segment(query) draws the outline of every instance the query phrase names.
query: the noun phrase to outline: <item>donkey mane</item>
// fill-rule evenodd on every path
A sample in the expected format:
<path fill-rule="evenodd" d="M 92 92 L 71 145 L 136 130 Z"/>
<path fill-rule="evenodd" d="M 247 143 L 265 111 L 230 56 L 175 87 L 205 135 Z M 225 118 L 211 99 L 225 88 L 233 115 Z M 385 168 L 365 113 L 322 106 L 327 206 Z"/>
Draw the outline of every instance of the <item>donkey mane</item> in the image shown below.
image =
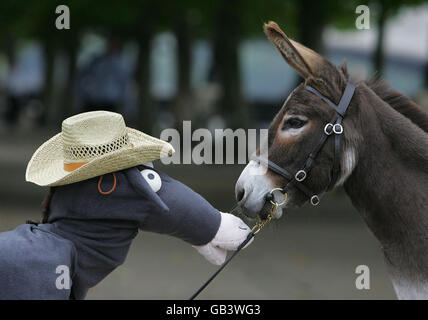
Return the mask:
<path fill-rule="evenodd" d="M 428 132 L 428 113 L 409 98 L 393 88 L 390 83 L 383 79 L 375 76 L 367 81 L 367 84 L 378 96 L 395 110 L 403 115 L 413 122 L 416 125 L 426 132 Z"/>

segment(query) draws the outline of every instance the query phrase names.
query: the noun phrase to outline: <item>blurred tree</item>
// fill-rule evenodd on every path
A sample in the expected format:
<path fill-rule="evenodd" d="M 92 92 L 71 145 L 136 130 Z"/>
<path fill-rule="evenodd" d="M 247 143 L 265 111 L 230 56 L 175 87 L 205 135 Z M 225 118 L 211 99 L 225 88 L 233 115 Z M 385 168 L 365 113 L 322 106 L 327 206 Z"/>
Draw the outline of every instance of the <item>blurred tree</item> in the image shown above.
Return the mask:
<path fill-rule="evenodd" d="M 153 100 L 151 90 L 151 55 L 152 41 L 155 33 L 165 28 L 165 20 L 162 14 L 162 2 L 151 0 L 124 0 L 120 2 L 111 0 L 103 2 L 103 8 L 101 16 L 97 10 L 92 11 L 93 15 L 91 19 L 93 27 L 113 31 L 125 41 L 129 40 L 137 42 L 138 48 L 138 52 L 136 64 L 136 69 L 134 74 L 138 92 L 137 109 L 137 119 L 136 124 L 138 128 L 149 134 L 153 133 L 156 128 L 156 117 L 157 113 L 156 104 Z"/>
<path fill-rule="evenodd" d="M 82 34 L 90 30 L 103 34 L 113 32 L 118 35 L 125 41 L 129 40 L 137 42 L 138 52 L 135 78 L 138 90 L 138 109 L 137 126 L 150 134 L 156 122 L 156 106 L 151 97 L 151 45 L 154 34 L 164 30 L 172 30 L 177 40 L 177 91 L 172 110 L 178 123 L 193 116 L 194 102 L 191 84 L 192 58 L 192 47 L 195 37 L 211 38 L 213 49 L 213 72 L 215 80 L 220 84 L 222 91 L 219 109 L 230 127 L 246 127 L 250 125 L 247 105 L 241 91 L 240 44 L 243 39 L 254 36 L 262 36 L 262 23 L 273 19 L 280 24 L 289 36 L 322 53 L 322 33 L 326 25 L 331 24 L 340 28 L 353 28 L 355 24 L 355 9 L 358 4 L 368 4 L 376 19 L 379 32 L 377 45 L 373 57 L 375 68 L 381 72 L 383 63 L 383 38 L 385 22 L 403 6 L 419 4 L 427 0 L 372 0 L 352 1 L 327 0 L 319 3 L 307 0 L 272 0 L 268 1 L 250 0 L 219 1 L 205 2 L 193 0 L 174 1 L 158 0 L 123 0 L 119 2 L 112 0 L 106 0 L 99 4 L 83 0 L 71 0 L 61 2 L 69 6 L 71 17 L 71 30 L 56 30 L 55 25 L 55 9 L 58 4 L 55 0 L 46 0 L 41 2 L 17 0 L 0 2 L 0 49 L 5 52 L 10 64 L 13 60 L 16 39 L 28 37 L 40 40 L 45 51 L 45 83 L 43 97 L 46 111 L 42 120 L 47 121 L 49 115 L 58 120 L 71 114 L 73 107 L 73 91 L 76 75 L 76 66 Z M 53 74 L 55 59 L 59 50 L 65 54 L 68 62 L 65 90 L 61 96 L 60 108 L 53 108 L 54 83 Z"/>
<path fill-rule="evenodd" d="M 137 104 L 138 127 L 149 134 L 153 133 L 155 129 L 156 117 L 156 105 L 152 99 L 151 88 L 151 80 L 152 76 L 151 71 L 151 46 L 155 30 L 156 30 L 156 16 L 158 15 L 153 12 L 158 8 L 154 3 L 150 2 L 143 8 L 138 9 L 140 16 L 137 20 L 135 37 L 138 45 L 138 53 L 135 77 L 138 90 L 138 106 Z"/>
<path fill-rule="evenodd" d="M 329 1 L 319 1 L 302 0 L 298 1 L 294 1 L 297 7 L 298 25 L 298 40 L 303 44 L 310 47 L 317 52 L 322 54 L 324 50 L 322 36 L 325 26 L 328 21 L 328 16 L 329 12 L 328 9 Z"/>
<path fill-rule="evenodd" d="M 267 2 L 252 0 L 245 1 L 241 0 L 228 1 L 226 0 L 219 0 L 220 1 L 207 2 L 200 8 L 202 17 L 202 22 L 199 29 L 200 33 L 211 38 L 213 49 L 213 62 L 211 74 L 211 80 L 219 83 L 222 91 L 219 103 L 219 111 L 225 119 L 228 126 L 234 128 L 242 127 L 247 128 L 251 125 L 250 120 L 248 106 L 243 95 L 240 65 L 240 45 L 242 40 L 248 37 L 257 36 L 261 36 L 263 23 L 270 19 L 279 18 L 289 2 L 281 0 L 274 0 Z M 288 15 L 284 14 L 282 18 Z"/>
<path fill-rule="evenodd" d="M 4 115 L 11 124 L 17 123 L 20 111 L 18 97 L 21 93 L 14 92 L 13 88 L 11 91 L 11 86 L 16 88 L 17 85 L 16 80 L 13 85 L 9 80 L 11 73 L 16 65 L 18 57 L 17 57 L 20 38 L 26 35 L 27 31 L 23 24 L 22 17 L 25 10 L 25 2 L 21 0 L 15 1 L 0 1 L 0 50 L 2 54 L 4 54 L 7 67 L 7 78 L 5 79 L 4 92 L 6 98 L 5 100 L 7 104 Z"/>
<path fill-rule="evenodd" d="M 347 14 L 350 21 L 354 22 L 355 1 L 347 2 L 336 0 L 330 0 L 319 2 L 315 2 L 307 0 L 282 0 L 260 1 L 256 0 L 238 1 L 229 1 L 223 0 L 207 6 L 205 19 L 213 29 L 214 70 L 223 90 L 223 95 L 220 103 L 222 112 L 233 127 L 245 127 L 249 125 L 248 111 L 241 92 L 241 83 L 239 65 L 239 45 L 242 38 L 256 36 L 261 36 L 263 23 L 272 20 L 280 24 L 289 36 L 297 40 L 319 52 L 323 52 L 322 41 L 322 34 L 326 25 L 338 17 Z"/>
<path fill-rule="evenodd" d="M 161 16 L 162 26 L 166 29 L 170 29 L 174 34 L 176 41 L 176 54 L 177 76 L 176 82 L 177 86 L 176 94 L 173 100 L 172 108 L 177 128 L 180 129 L 182 128 L 181 124 L 183 120 L 193 120 L 195 111 L 194 108 L 194 95 L 192 91 L 191 81 L 192 65 L 193 33 L 195 25 L 193 20 L 192 13 L 201 3 L 195 0 L 184 0 L 182 1 L 161 1 L 162 8 L 160 18 Z"/>
<path fill-rule="evenodd" d="M 9 66 L 12 65 L 16 57 L 16 41 L 19 36 L 25 35 L 25 31 L 22 25 L 22 15 L 25 9 L 23 0 L 19 0 L 15 1 L 0 1 L 0 49 L 6 56 L 7 62 Z"/>
<path fill-rule="evenodd" d="M 182 7 L 175 11 L 176 15 L 174 23 L 174 31 L 177 41 L 177 62 L 178 72 L 177 91 L 175 105 L 177 110 L 175 113 L 176 119 L 180 124 L 183 120 L 191 118 L 192 109 L 191 102 L 192 104 L 191 80 L 191 59 L 192 47 L 191 22 L 189 18 L 189 13 L 187 8 Z M 173 3 L 177 5 L 177 2 Z"/>
<path fill-rule="evenodd" d="M 307 0 L 297 1 L 299 0 L 293 0 L 297 7 L 298 17 L 298 40 L 303 44 L 322 54 L 324 51 L 324 47 L 322 39 L 325 27 L 329 25 L 333 25 L 339 28 L 355 28 L 355 9 L 363 1 L 357 0 L 344 1 L 336 0 L 330 0 L 314 2 Z"/>
<path fill-rule="evenodd" d="M 213 44 L 214 70 L 222 88 L 222 96 L 220 102 L 222 113 L 232 128 L 242 127 L 245 128 L 249 126 L 248 119 L 248 114 L 242 94 L 239 61 L 239 46 L 242 34 L 242 21 L 240 15 L 240 11 L 244 9 L 245 2 L 240 0 L 229 1 L 225 0 L 219 0 L 214 12 L 213 27 Z"/>
<path fill-rule="evenodd" d="M 333 13 L 332 14 L 331 24 L 340 29 L 355 28 L 355 8 L 359 5 L 367 5 L 370 10 L 370 23 L 372 28 L 374 20 L 377 31 L 377 38 L 375 47 L 372 58 L 373 69 L 381 76 L 383 72 L 384 60 L 385 55 L 384 52 L 384 41 L 385 27 L 388 19 L 389 19 L 396 15 L 401 8 L 419 5 L 428 1 L 426 0 L 365 0 L 357 1 L 351 0 L 351 1 L 343 2 L 342 6 L 342 10 L 336 10 L 336 4 L 328 10 Z M 351 19 L 348 12 L 354 12 Z"/>
<path fill-rule="evenodd" d="M 95 7 L 91 14 L 91 26 L 96 29 L 102 32 L 113 32 L 122 39 L 123 43 L 128 40 L 135 41 L 138 47 L 138 52 L 134 77 L 137 89 L 137 118 L 134 122 L 138 128 L 149 134 L 153 132 L 156 121 L 156 106 L 153 102 L 151 95 L 151 69 L 150 64 L 152 39 L 159 25 L 158 17 L 159 15 L 159 8 L 155 1 L 151 0 L 145 0 L 141 1 L 133 0 L 125 0 L 118 2 L 113 0 L 103 1 L 102 15 Z"/>
<path fill-rule="evenodd" d="M 70 7 L 71 23 L 70 30 L 56 32 L 62 36 L 54 41 L 56 45 L 63 49 L 68 58 L 68 75 L 63 96 L 63 107 L 62 118 L 68 115 L 72 109 L 77 67 L 77 59 L 80 46 L 80 39 L 85 32 L 92 31 L 105 36 L 112 35 L 124 42 L 131 40 L 136 42 L 138 46 L 138 52 L 135 71 L 134 75 L 138 90 L 137 111 L 137 118 L 134 122 L 137 126 L 148 133 L 152 132 L 155 121 L 155 110 L 150 98 L 150 52 L 152 36 L 156 29 L 157 22 L 156 17 L 157 13 L 154 5 L 155 1 L 149 0 L 142 1 L 132 0 L 124 0 L 120 2 L 109 0 L 103 1 L 102 5 L 84 0 L 72 0 L 65 3 Z M 42 11 L 46 14 L 51 14 L 52 8 Z M 39 13 L 39 17 L 44 15 Z M 49 38 L 49 34 L 45 40 Z"/>
<path fill-rule="evenodd" d="M 84 18 L 84 0 L 68 1 L 67 5 L 70 7 L 71 25 L 70 29 L 57 30 L 55 21 L 58 16 L 55 12 L 58 5 L 57 1 L 51 0 L 46 0 L 42 2 L 26 2 L 23 6 L 25 9 L 21 16 L 21 20 L 22 28 L 26 30 L 26 36 L 40 41 L 44 50 L 45 79 L 44 88 L 42 96 L 44 107 L 40 123 L 45 124 L 51 122 L 56 123 L 60 121 L 71 114 L 74 100 L 72 91 L 74 87 L 77 55 L 79 48 L 79 40 L 84 26 L 82 22 Z M 60 50 L 66 55 L 68 63 L 67 70 L 67 77 L 65 83 L 65 90 L 57 106 L 54 108 L 55 83 L 53 79 L 55 58 Z"/>
<path fill-rule="evenodd" d="M 374 0 L 368 4 L 371 6 L 373 4 L 374 13 L 377 19 L 376 25 L 378 32 L 377 40 L 375 50 L 373 56 L 373 66 L 375 71 L 381 76 L 383 72 L 384 62 L 384 38 L 385 28 L 387 20 L 396 15 L 400 8 L 407 6 L 414 6 L 428 1 L 424 0 Z"/>

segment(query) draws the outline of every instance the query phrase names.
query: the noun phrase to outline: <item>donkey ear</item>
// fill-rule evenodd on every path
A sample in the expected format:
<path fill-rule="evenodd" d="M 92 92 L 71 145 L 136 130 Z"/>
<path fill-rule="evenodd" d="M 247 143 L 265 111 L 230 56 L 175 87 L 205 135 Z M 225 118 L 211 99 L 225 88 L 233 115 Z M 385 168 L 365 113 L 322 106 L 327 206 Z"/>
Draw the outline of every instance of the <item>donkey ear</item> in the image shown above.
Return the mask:
<path fill-rule="evenodd" d="M 264 25 L 264 31 L 269 40 L 275 45 L 288 64 L 292 67 L 305 79 L 311 76 L 316 76 L 317 71 L 321 68 L 326 61 L 321 55 L 297 42 L 290 40 L 275 22 L 271 21 Z"/>
<path fill-rule="evenodd" d="M 340 66 L 340 68 L 345 77 L 348 77 L 349 76 L 347 68 L 347 62 L 346 58 L 344 58 Z"/>

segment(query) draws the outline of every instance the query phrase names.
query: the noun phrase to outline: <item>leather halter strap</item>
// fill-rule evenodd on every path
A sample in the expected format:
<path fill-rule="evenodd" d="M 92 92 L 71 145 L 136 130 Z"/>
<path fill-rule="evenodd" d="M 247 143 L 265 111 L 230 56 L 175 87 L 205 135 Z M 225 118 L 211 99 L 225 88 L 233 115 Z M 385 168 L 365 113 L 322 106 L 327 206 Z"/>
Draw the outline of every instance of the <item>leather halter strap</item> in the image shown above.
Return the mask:
<path fill-rule="evenodd" d="M 306 178 L 313 166 L 314 161 L 329 137 L 333 134 L 335 134 L 332 172 L 331 173 L 331 180 L 329 185 L 326 190 L 332 189 L 336 183 L 340 174 L 340 154 L 341 136 L 343 132 L 342 122 L 353 96 L 355 91 L 355 86 L 352 82 L 348 81 L 347 85 L 341 98 L 338 105 L 335 104 L 329 99 L 312 87 L 305 85 L 305 89 L 319 97 L 333 108 L 336 112 L 330 122 L 325 125 L 323 134 L 320 139 L 317 145 L 309 155 L 300 170 L 299 170 L 293 175 L 273 162 L 263 157 L 254 155 L 252 158 L 266 165 L 269 169 L 285 178 L 288 182 L 282 189 L 283 193 L 286 193 L 290 188 L 295 187 L 305 194 L 306 197 L 310 198 L 311 204 L 316 206 L 319 202 L 319 196 L 312 191 L 302 183 Z"/>

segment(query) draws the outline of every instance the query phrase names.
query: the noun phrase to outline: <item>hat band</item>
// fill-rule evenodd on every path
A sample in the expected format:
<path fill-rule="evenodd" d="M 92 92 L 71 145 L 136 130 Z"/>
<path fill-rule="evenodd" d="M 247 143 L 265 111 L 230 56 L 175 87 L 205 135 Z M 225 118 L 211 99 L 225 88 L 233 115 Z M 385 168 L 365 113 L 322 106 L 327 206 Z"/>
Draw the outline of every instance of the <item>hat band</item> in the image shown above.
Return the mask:
<path fill-rule="evenodd" d="M 118 150 L 130 146 L 129 138 L 127 132 L 125 134 L 119 137 L 114 140 L 107 143 L 102 144 L 80 145 L 63 145 L 64 158 L 69 163 L 75 162 L 79 163 L 85 161 L 90 161 L 93 159 Z"/>
<path fill-rule="evenodd" d="M 79 162 L 75 163 L 64 163 L 64 170 L 70 172 L 74 171 L 75 170 L 88 163 L 89 162 Z"/>

